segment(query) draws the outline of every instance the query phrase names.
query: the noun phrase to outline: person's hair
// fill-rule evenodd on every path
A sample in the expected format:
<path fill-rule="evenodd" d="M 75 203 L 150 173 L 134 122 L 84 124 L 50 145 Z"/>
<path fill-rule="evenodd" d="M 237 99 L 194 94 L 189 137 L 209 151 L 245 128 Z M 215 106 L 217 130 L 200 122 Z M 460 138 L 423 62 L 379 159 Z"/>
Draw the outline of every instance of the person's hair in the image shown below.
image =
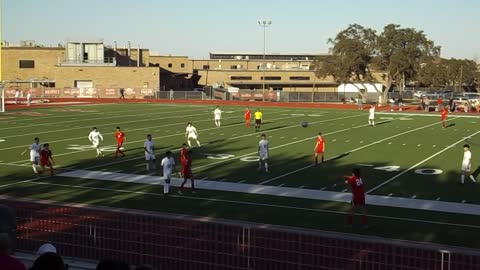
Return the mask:
<path fill-rule="evenodd" d="M 317 134 L 321 136 L 323 134 L 320 132 Z"/>
<path fill-rule="evenodd" d="M 46 148 L 47 147 L 49 147 L 49 143 L 45 143 L 43 146 Z"/>
<path fill-rule="evenodd" d="M 165 155 L 168 156 L 172 154 L 172 152 L 170 151 L 166 151 Z"/>
<path fill-rule="evenodd" d="M 116 129 L 120 130 L 120 127 L 118 126 L 117 125 Z"/>
<path fill-rule="evenodd" d="M 468 144 L 464 144 L 463 147 L 470 148 L 470 145 Z"/>
<path fill-rule="evenodd" d="M 151 134 L 148 134 L 147 137 L 151 137 Z"/>
<path fill-rule="evenodd" d="M 266 137 L 266 134 L 261 134 L 261 137 Z"/>
<path fill-rule="evenodd" d="M 57 254 L 52 252 L 48 252 L 41 255 L 41 256 L 37 258 L 30 269 L 31 270 L 66 270 L 67 268 L 62 258 Z"/>
<path fill-rule="evenodd" d="M 360 169 L 358 168 L 353 168 L 352 171 L 353 174 L 358 177 L 361 177 Z"/>
<path fill-rule="evenodd" d="M 187 125 L 192 125 L 192 123 L 190 122 L 188 122 Z"/>
<path fill-rule="evenodd" d="M 94 130 L 97 130 L 97 128 L 95 127 L 91 128 Z"/>
<path fill-rule="evenodd" d="M 39 138 L 37 137 L 35 137 L 34 140 L 39 140 Z"/>
<path fill-rule="evenodd" d="M 110 259 L 103 259 L 105 260 L 101 260 L 97 265 L 96 270 L 130 270 L 130 268 L 129 264 L 126 263 L 121 261 L 118 261 Z"/>
<path fill-rule="evenodd" d="M 183 142 L 182 146 L 186 146 L 188 144 L 184 143 Z"/>

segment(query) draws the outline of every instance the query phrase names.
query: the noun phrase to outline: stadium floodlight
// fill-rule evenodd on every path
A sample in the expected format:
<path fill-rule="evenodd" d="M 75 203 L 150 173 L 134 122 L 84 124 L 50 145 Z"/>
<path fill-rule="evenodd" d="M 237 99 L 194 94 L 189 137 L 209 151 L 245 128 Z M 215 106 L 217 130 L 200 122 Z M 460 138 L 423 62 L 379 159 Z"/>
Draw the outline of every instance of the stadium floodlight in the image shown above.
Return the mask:
<path fill-rule="evenodd" d="M 266 28 L 270 26 L 272 23 L 273 22 L 269 20 L 267 21 L 265 20 L 261 21 L 259 20 L 258 22 L 259 26 L 263 27 L 263 54 L 262 73 L 262 101 L 265 101 L 265 72 L 266 66 L 265 62 L 266 54 Z"/>

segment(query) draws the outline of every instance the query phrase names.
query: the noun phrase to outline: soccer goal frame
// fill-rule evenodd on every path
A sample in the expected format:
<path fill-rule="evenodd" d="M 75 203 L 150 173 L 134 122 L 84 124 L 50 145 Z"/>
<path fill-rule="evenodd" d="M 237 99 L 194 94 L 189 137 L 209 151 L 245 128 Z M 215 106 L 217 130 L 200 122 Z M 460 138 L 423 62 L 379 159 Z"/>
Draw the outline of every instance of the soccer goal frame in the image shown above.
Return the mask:
<path fill-rule="evenodd" d="M 5 100 L 5 87 L 8 82 L 9 81 L 1 81 L 0 84 L 1 100 L 0 109 L 0 113 L 4 113 L 6 111 Z"/>

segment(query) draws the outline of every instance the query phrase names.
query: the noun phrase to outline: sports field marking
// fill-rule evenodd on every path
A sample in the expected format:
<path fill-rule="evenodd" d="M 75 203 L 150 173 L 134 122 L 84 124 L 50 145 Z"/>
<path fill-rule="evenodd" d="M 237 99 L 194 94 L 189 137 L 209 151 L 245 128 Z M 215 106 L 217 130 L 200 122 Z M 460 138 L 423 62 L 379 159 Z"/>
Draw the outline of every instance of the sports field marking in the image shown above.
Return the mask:
<path fill-rule="evenodd" d="M 196 188 L 201 189 L 221 191 L 275 196 L 339 202 L 345 203 L 349 203 L 351 199 L 350 193 L 295 188 L 274 186 L 265 186 L 252 184 L 225 182 L 203 180 L 195 184 Z M 437 201 L 373 195 L 368 195 L 366 199 L 370 205 L 384 206 L 440 212 L 464 214 L 480 216 L 480 205 Z M 85 170 L 78 170 L 59 174 L 59 176 L 72 178 L 91 179 L 101 181 L 116 181 L 120 182 L 163 186 L 165 177 L 156 176 L 136 175 L 121 173 L 102 172 Z M 170 186 L 179 187 L 184 180 L 180 178 L 172 178 Z M 59 184 L 43 182 L 44 185 L 58 186 Z M 59 185 L 67 187 L 79 187 L 75 185 Z M 38 184 L 42 182 L 31 181 L 31 184 Z M 189 182 L 186 186 L 190 186 Z M 113 188 L 112 191 L 117 191 Z"/>
<path fill-rule="evenodd" d="M 51 116 L 42 117 L 38 117 L 22 119 L 16 119 L 19 121 L 35 121 L 47 119 L 59 118 L 74 117 L 78 116 L 78 112 L 70 114 L 66 114 Z M 163 108 L 166 107 L 180 107 L 185 108 L 181 105 L 161 104 L 161 105 L 154 108 L 138 110 L 135 112 L 141 112 L 154 111 L 152 110 L 159 111 L 166 110 L 172 108 Z M 109 111 L 89 113 L 81 113 L 82 116 L 99 115 L 97 114 L 103 115 L 123 113 L 128 113 L 132 110 L 123 110 L 121 111 Z M 119 105 L 121 104 L 109 103 L 102 103 L 98 104 L 87 104 L 79 106 L 74 107 L 79 108 L 86 106 L 94 106 L 115 105 Z M 49 115 L 59 113 L 58 111 L 46 111 Z M 60 107 L 55 107 L 55 109 L 70 108 L 66 106 L 62 106 Z M 37 110 L 33 110 L 33 112 L 37 112 Z M 45 112 L 42 109 L 41 112 Z M 41 108 L 44 109 L 46 108 Z"/>
<path fill-rule="evenodd" d="M 89 169 L 101 167 L 116 164 L 143 158 L 144 157 L 135 157 L 133 158 L 121 160 L 114 162 L 87 168 Z M 58 154 L 53 155 L 56 156 L 54 157 L 73 154 L 88 151 L 92 151 L 90 148 L 85 150 L 81 150 L 77 151 Z M 314 122 L 319 123 L 327 121 L 333 121 L 347 118 L 363 116 L 364 115 L 357 115 L 353 116 L 343 117 L 325 120 Z M 158 136 L 154 138 L 156 139 L 184 135 L 184 132 L 162 136 Z M 254 136 L 258 137 L 260 136 L 254 133 L 252 134 L 248 134 L 227 139 L 227 140 L 231 140 L 236 139 L 241 137 Z M 297 127 L 295 126 L 289 126 L 268 131 L 270 132 L 275 132 L 283 129 Z M 141 140 L 133 141 L 129 141 L 123 145 L 128 144 L 142 142 L 145 140 L 143 139 Z M 235 124 L 226 126 L 224 128 L 232 127 L 240 125 L 244 125 L 244 123 Z M 199 132 L 211 130 L 218 129 L 218 127 L 214 127 L 212 128 L 199 130 L 201 131 Z M 28 160 L 22 160 L 18 161 L 13 162 L 15 163 L 20 162 L 30 161 Z M 240 157 L 239 158 L 252 155 L 251 153 Z M 268 120 L 271 121 L 277 120 L 284 118 L 279 118 L 275 119 Z M 109 146 L 103 146 L 106 147 L 115 147 L 115 145 L 111 145 Z M 173 150 L 173 152 L 179 151 L 180 148 Z M 205 146 L 211 143 L 207 143 L 202 145 Z M 341 131 L 349 130 L 350 129 L 345 129 Z M 276 147 L 270 148 L 271 149 L 278 148 Z M 203 120 L 206 121 L 212 121 L 211 120 Z M 285 118 L 291 118 L 290 116 Z M 335 131 L 335 133 L 339 131 Z M 298 141 L 297 143 L 302 141 Z M 196 121 L 199 122 L 201 121 Z M 307 138 L 310 139 L 312 138 Z"/>
<path fill-rule="evenodd" d="M 433 125 L 438 125 L 438 123 L 434 123 L 429 125 L 417 128 L 400 133 L 377 141 L 357 148 L 348 151 L 339 155 L 326 159 L 325 162 L 327 162 L 331 160 L 334 160 L 346 154 L 352 153 L 372 146 L 383 142 L 403 135 L 423 129 L 427 128 Z M 310 168 L 314 166 L 315 166 L 315 164 L 311 164 L 301 168 L 278 176 L 267 180 L 260 183 L 260 185 L 263 185 L 270 182 L 299 172 Z M 366 125 L 362 125 L 365 126 L 369 126 L 368 124 Z M 326 134 L 324 135 L 328 135 L 330 134 Z"/>
<path fill-rule="evenodd" d="M 381 112 L 377 112 L 374 114 L 383 115 L 389 115 L 408 116 L 421 116 L 432 117 L 436 117 L 440 118 L 440 113 L 435 114 L 429 113 L 401 113 Z M 453 116 L 457 118 L 480 118 L 480 116 L 471 115 L 455 114 L 450 116 L 454 117 Z"/>
<path fill-rule="evenodd" d="M 462 142 L 466 139 L 471 138 L 475 136 L 480 133 L 480 131 L 478 131 L 468 136 L 457 141 L 443 149 L 434 154 L 415 164 L 407 169 L 376 186 L 365 193 L 369 194 L 374 191 L 391 182 L 398 178 L 414 169 L 420 165 L 443 153 L 453 147 Z"/>
<path fill-rule="evenodd" d="M 24 125 L 16 126 L 5 128 L 0 128 L 0 130 L 19 128 L 24 128 L 33 127 L 44 126 L 61 124 L 66 123 L 71 123 L 76 118 L 73 118 L 67 121 L 54 122 L 44 123 L 40 123 L 29 125 Z M 107 117 L 96 118 L 92 119 L 88 118 L 79 119 L 79 121 L 96 121 L 105 119 L 120 118 L 136 117 L 139 115 L 137 114 L 129 116 L 122 115 L 119 115 Z M 144 114 L 141 116 L 148 115 L 154 115 L 179 112 L 181 111 L 170 111 L 166 112 L 162 111 L 160 112 L 159 112 Z M 190 110 L 182 110 L 182 112 L 187 111 L 199 111 L 199 109 L 194 109 Z M 38 117 L 33 119 L 39 121 Z M 136 122 L 134 121 L 128 121 L 131 122 Z M 147 121 L 145 120 L 140 120 L 143 121 Z M 103 125 L 99 125 L 97 126 L 101 126 Z"/>
<path fill-rule="evenodd" d="M 7 136 L 3 136 L 3 138 L 13 138 L 21 136 L 38 136 L 41 134 L 45 134 L 58 132 L 69 131 L 77 129 L 91 129 L 93 125 L 94 126 L 98 127 L 119 125 L 120 126 L 124 124 L 130 123 L 134 123 L 148 121 L 155 121 L 152 119 L 146 119 L 142 120 L 136 120 L 121 122 L 117 122 L 114 124 L 110 123 L 106 124 L 94 124 L 86 126 L 75 127 L 65 126 L 69 128 L 66 128 L 41 132 L 29 133 L 24 133 L 15 135 Z M 192 114 L 188 115 L 166 117 L 162 117 L 162 119 L 171 119 L 187 117 L 192 116 L 199 116 L 202 114 Z M 105 135 L 112 134 L 114 134 L 114 132 L 108 132 L 110 133 L 105 133 Z M 153 126 L 155 127 L 150 127 L 152 128 L 156 128 L 159 126 Z"/>
<path fill-rule="evenodd" d="M 294 210 L 306 211 L 324 213 L 344 215 L 348 214 L 347 212 L 332 210 L 319 209 L 272 204 L 250 202 L 244 201 L 220 199 L 203 197 L 198 196 L 176 195 L 173 194 L 168 197 L 204 201 L 205 201 L 246 205 L 276 208 Z M 381 215 L 377 215 L 367 214 L 368 217 L 373 218 L 394 220 L 429 224 L 468 228 L 480 229 L 480 226 L 466 224 L 442 222 L 426 220 L 406 218 L 397 217 Z M 163 194 L 157 193 L 138 191 L 133 191 L 117 189 L 117 190 L 105 188 L 100 188 L 81 186 L 76 186 L 70 185 L 69 187 L 81 189 L 105 191 L 120 193 L 156 196 L 164 196 Z M 66 187 L 68 185 L 53 184 L 42 182 L 32 182 L 41 185 L 48 185 Z M 9 197 L 0 195 L 0 197 L 9 199 Z"/>
<path fill-rule="evenodd" d="M 141 128 L 133 129 L 125 129 L 125 131 L 130 132 L 135 131 L 146 130 L 151 128 L 155 128 L 171 126 L 180 125 L 186 125 L 183 123 L 174 123 L 170 124 L 157 126 L 153 126 Z M 84 136 L 65 139 L 49 141 L 49 143 L 61 142 L 82 139 L 86 139 L 88 136 L 88 134 Z M 4 148 L 0 148 L 0 151 L 7 150 L 22 148 L 24 148 L 30 146 L 30 144 L 26 145 L 23 145 Z M 180 134 L 184 135 L 184 132 L 179 132 L 179 133 L 167 135 L 165 136 L 156 136 L 156 138 L 161 138 L 179 135 Z M 144 139 L 140 140 L 134 141 L 128 141 L 124 144 L 128 144 L 140 142 L 144 141 Z M 195 121 L 196 123 L 201 122 L 213 121 L 210 119 L 206 119 L 208 120 L 201 120 Z M 237 124 L 225 126 L 225 128 L 241 125 L 243 125 L 243 123 L 241 124 Z M 199 131 L 202 131 L 215 129 L 219 129 L 216 126 L 215 128 L 203 129 Z M 108 135 L 115 134 L 112 132 L 108 132 L 110 133 L 105 133 L 102 135 Z M 272 119 L 269 121 L 273 121 L 279 119 L 284 119 L 282 118 L 275 118 L 277 119 Z M 103 146 L 106 147 L 114 147 L 117 145 L 111 145 L 109 146 Z M 236 117 L 230 117 L 232 118 L 227 118 L 230 119 L 236 119 Z M 62 154 L 56 154 L 55 156 L 64 155 Z M 69 152 L 72 153 L 77 153 L 78 151 L 76 152 Z M 19 162 L 21 161 L 17 161 L 15 162 Z M 89 150 L 84 150 L 87 151 Z"/>

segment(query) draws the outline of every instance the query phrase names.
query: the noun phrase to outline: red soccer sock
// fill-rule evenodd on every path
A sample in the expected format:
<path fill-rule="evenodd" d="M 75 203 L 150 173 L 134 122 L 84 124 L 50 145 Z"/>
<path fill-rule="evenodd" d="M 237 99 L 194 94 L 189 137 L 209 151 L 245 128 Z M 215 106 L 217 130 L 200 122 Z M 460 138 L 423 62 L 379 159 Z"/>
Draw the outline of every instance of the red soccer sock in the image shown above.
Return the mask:
<path fill-rule="evenodd" d="M 318 156 L 315 156 L 314 160 L 316 164 L 317 162 L 318 164 Z"/>

